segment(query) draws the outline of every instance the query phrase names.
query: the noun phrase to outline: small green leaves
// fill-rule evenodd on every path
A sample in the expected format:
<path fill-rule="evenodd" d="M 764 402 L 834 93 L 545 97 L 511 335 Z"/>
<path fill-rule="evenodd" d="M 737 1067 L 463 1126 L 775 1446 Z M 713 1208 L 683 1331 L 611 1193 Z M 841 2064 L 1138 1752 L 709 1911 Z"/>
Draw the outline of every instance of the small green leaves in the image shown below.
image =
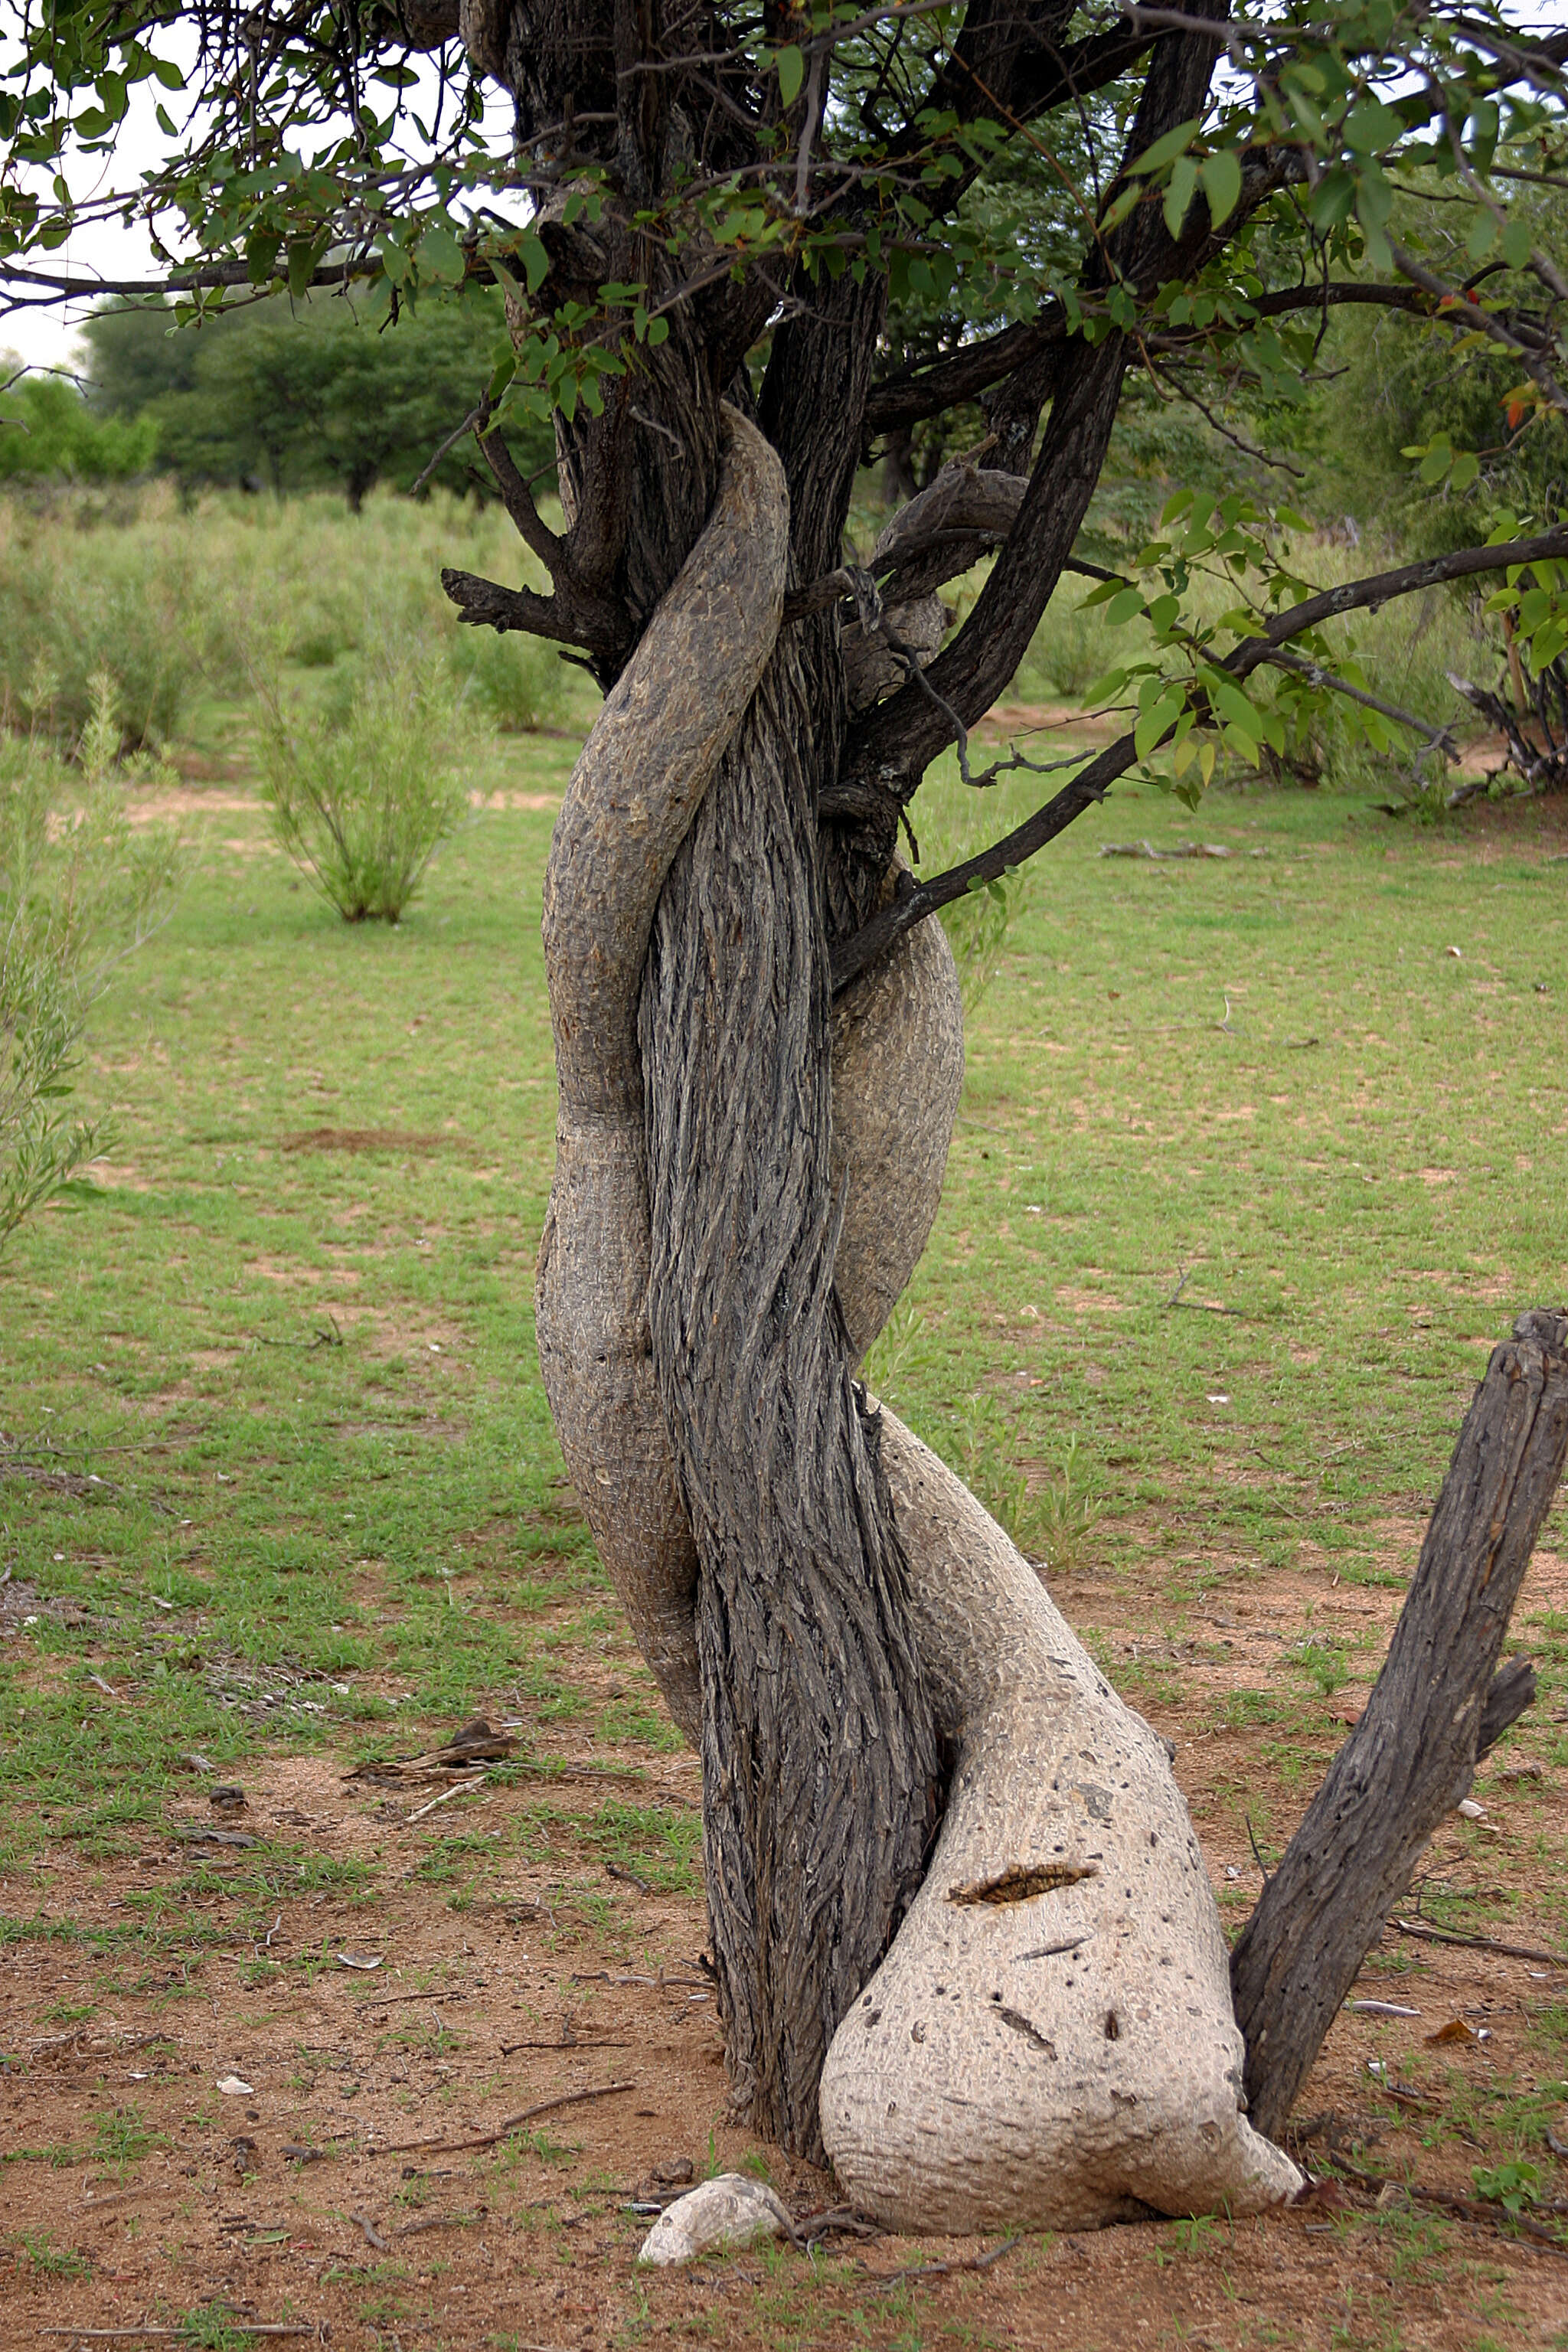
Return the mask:
<path fill-rule="evenodd" d="M 1419 460 L 1417 478 L 1422 486 L 1432 487 L 1447 479 L 1450 488 L 1458 493 L 1468 489 L 1476 479 L 1480 470 L 1479 459 L 1473 452 L 1454 450 L 1447 432 L 1439 431 L 1428 444 L 1406 446 L 1400 453 L 1407 458 Z"/>
<path fill-rule="evenodd" d="M 1135 175 L 1147 176 L 1163 172 L 1179 157 L 1185 154 L 1198 132 L 1199 123 L 1194 118 L 1179 125 L 1154 142 L 1135 160 L 1131 168 Z"/>
<path fill-rule="evenodd" d="M 328 235 L 324 232 L 318 239 L 297 237 L 289 241 L 287 265 L 289 291 L 296 299 L 300 299 L 310 288 L 329 240 Z"/>
<path fill-rule="evenodd" d="M 1134 726 L 1134 744 L 1139 761 L 1145 760 L 1177 721 L 1185 707 L 1184 696 L 1177 687 L 1167 687 L 1140 715 Z"/>
<path fill-rule="evenodd" d="M 799 47 L 792 44 L 781 48 L 774 54 L 782 102 L 786 110 L 794 105 L 801 89 L 804 77 L 804 58 Z"/>

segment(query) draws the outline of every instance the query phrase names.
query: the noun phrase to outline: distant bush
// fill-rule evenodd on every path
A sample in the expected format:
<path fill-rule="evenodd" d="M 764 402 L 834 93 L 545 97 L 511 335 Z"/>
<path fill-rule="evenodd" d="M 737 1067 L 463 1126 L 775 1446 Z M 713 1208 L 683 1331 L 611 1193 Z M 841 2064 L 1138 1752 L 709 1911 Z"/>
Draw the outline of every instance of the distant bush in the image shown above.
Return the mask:
<path fill-rule="evenodd" d="M 456 827 L 466 807 L 466 792 L 456 771 L 463 733 L 450 695 L 391 646 L 383 646 L 365 662 L 334 675 L 325 699 L 315 708 L 286 707 L 275 679 L 259 676 L 263 791 L 279 842 L 346 921 L 399 921 L 437 846 Z"/>
<path fill-rule="evenodd" d="M 26 375 L 0 395 L 0 482 L 53 478 L 86 482 L 121 481 L 146 472 L 155 460 L 158 426 L 151 416 L 131 421 L 95 415 L 71 383 L 54 378 Z"/>
<path fill-rule="evenodd" d="M 66 1108 L 89 1008 L 108 984 L 119 961 L 148 936 L 171 904 L 181 865 L 178 841 L 166 826 L 132 828 L 126 810 L 125 775 L 115 768 L 121 737 L 112 681 L 101 674 L 93 683 L 93 709 L 81 742 L 79 774 L 68 768 L 45 739 L 0 735 L 0 1246 L 27 1214 L 69 1189 L 82 1166 L 104 1147 L 103 1128 L 72 1118 Z M 159 780 L 160 772 L 144 761 L 132 765 L 132 781 Z"/>
<path fill-rule="evenodd" d="M 476 712 L 502 732 L 525 733 L 561 725 L 567 700 L 567 674 L 553 644 L 516 633 L 499 634 L 487 628 L 459 627 L 449 649 L 452 667 Z"/>
<path fill-rule="evenodd" d="M 113 676 L 124 748 L 162 743 L 173 736 L 202 675 L 211 625 L 213 588 L 208 560 L 199 551 L 190 527 L 166 512 L 170 493 L 153 493 L 153 516 L 129 528 L 78 529 L 70 517 L 32 513 L 9 501 L 0 502 L 0 727 L 49 735 L 61 749 L 72 748 L 92 718 L 94 677 Z"/>

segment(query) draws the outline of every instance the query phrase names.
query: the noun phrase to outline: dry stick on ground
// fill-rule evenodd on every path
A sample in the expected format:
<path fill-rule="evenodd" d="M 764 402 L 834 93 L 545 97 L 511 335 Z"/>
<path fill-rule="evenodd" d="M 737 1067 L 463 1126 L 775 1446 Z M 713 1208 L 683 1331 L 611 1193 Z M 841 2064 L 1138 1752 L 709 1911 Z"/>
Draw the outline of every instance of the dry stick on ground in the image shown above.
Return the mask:
<path fill-rule="evenodd" d="M 626 2081 L 563 2095 L 538 2104 L 508 2117 L 490 2131 L 459 2140 L 408 2143 L 365 2149 L 366 2156 L 470 2152 L 494 2146 L 523 2124 L 559 2109 L 631 2091 L 637 2087 L 634 2082 Z"/>
<path fill-rule="evenodd" d="M 1405 1936 L 1442 1945 L 1475 1949 L 1529 1961 L 1542 1963 L 1559 1969 L 1568 1969 L 1568 1956 L 1488 1937 L 1439 1929 L 1396 1917 L 1393 1923 L 1395 1929 Z"/>
<path fill-rule="evenodd" d="M 148 2326 L 107 2327 L 57 2326 L 41 2329 L 41 2335 L 52 2337 L 68 2337 L 74 2341 L 124 2340 L 142 2341 L 154 2339 L 190 2343 L 192 2339 L 186 2327 Z M 225 2315 L 223 2326 L 229 2333 L 252 2336 L 314 2336 L 319 2331 L 314 2324 L 288 2322 L 271 2323 L 249 2323 Z"/>
<path fill-rule="evenodd" d="M 983 2272 L 988 2270 L 1022 2242 L 1021 2234 L 1014 2234 L 979 2256 L 939 2261 L 931 2263 L 909 2265 L 891 2272 L 879 2273 L 862 2270 L 862 2276 L 885 2287 L 916 2279 L 941 2276 L 962 2272 Z"/>
<path fill-rule="evenodd" d="M 1568 1315 L 1536 1311 L 1519 1318 L 1512 1339 L 1497 1347 L 1462 1427 L 1387 1658 L 1358 1725 L 1345 1742 L 1238 1941 L 1230 1964 L 1236 2014 L 1248 2047 L 1245 2084 L 1254 2126 L 1273 2137 L 1280 2132 L 1335 2015 L 1436 1826 L 1469 1791 L 1476 1763 L 1533 1697 L 1533 1675 L 1522 1661 L 1496 1673 L 1511 1612 L 1568 1453 Z"/>
<path fill-rule="evenodd" d="M 1330 2158 L 1335 2168 L 1363 2188 L 1382 2194 L 1391 2188 L 1404 2191 L 1413 2201 L 1450 2214 L 1512 2240 L 1516 2231 L 1522 2232 L 1526 2240 L 1568 2260 L 1568 2245 L 1551 2228 L 1521 2213 L 1513 2214 L 1497 2200 L 1479 2200 L 1366 2171 L 1336 2151 Z"/>

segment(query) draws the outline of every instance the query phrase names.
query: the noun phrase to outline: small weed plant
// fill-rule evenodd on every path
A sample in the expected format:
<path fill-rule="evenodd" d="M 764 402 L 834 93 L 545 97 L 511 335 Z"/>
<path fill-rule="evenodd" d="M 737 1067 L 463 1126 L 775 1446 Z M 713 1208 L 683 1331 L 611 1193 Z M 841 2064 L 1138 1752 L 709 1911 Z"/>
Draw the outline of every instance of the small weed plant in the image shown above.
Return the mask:
<path fill-rule="evenodd" d="M 90 2274 L 91 2265 L 89 2258 L 72 2249 L 56 2249 L 48 2231 L 23 2231 L 20 2234 L 20 2246 L 35 2276 L 60 2280 L 85 2278 Z"/>
<path fill-rule="evenodd" d="M 79 773 L 72 771 L 43 735 L 0 736 L 0 1246 L 27 1214 L 69 1192 L 107 1139 L 102 1125 L 73 1118 L 65 1106 L 72 1093 L 88 1012 L 122 960 L 157 927 L 171 906 L 182 868 L 178 840 L 166 826 L 132 827 L 125 787 L 163 782 L 165 772 L 144 756 L 117 767 L 121 737 L 113 680 L 100 673 L 93 681 L 92 715 L 79 744 Z"/>
<path fill-rule="evenodd" d="M 467 803 L 458 770 L 464 730 L 442 678 L 383 645 L 356 670 L 341 666 L 318 705 L 286 704 L 275 677 L 258 676 L 264 794 L 277 840 L 346 922 L 401 920 L 437 846 L 457 829 Z"/>
<path fill-rule="evenodd" d="M 1516 2218 L 1540 2201 L 1541 2170 L 1534 2163 L 1519 2158 L 1504 2161 L 1492 2168 L 1476 2168 L 1472 2176 L 1478 2197 L 1500 2205 L 1508 2213 Z"/>
<path fill-rule="evenodd" d="M 1084 1565 L 1089 1539 L 1103 1513 L 1104 1504 L 1091 1484 L 1088 1465 L 1080 1457 L 1080 1441 L 1076 1432 L 1069 1436 L 1057 1476 L 1033 1504 L 1033 1525 L 1047 1570 L 1056 1574 L 1072 1573 Z"/>

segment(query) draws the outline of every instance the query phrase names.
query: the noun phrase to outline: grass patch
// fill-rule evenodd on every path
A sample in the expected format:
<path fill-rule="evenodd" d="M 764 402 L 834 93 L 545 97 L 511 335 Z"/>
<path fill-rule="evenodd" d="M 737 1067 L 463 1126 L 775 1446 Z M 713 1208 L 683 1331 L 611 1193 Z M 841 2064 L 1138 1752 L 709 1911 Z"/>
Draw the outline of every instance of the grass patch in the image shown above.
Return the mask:
<path fill-rule="evenodd" d="M 52 1854 L 89 1866 L 138 1851 L 189 1785 L 184 1755 L 232 1775 L 261 1749 L 403 1749 L 481 1707 L 508 1715 L 538 1767 L 574 1742 L 627 1781 L 574 1830 L 584 1851 L 672 1892 L 697 1888 L 695 1822 L 650 1804 L 626 1752 L 672 1741 L 563 1476 L 533 1353 L 531 1277 L 552 1163 L 554 1097 L 538 917 L 550 826 L 575 747 L 542 735 L 479 736 L 467 814 L 400 925 L 342 925 L 275 850 L 256 789 L 255 711 L 216 697 L 219 572 L 298 604 L 289 693 L 317 694 L 383 623 L 347 590 L 350 543 L 414 586 L 408 625 L 437 627 L 434 554 L 494 570 L 470 524 L 380 506 L 354 528 L 290 509 L 300 553 L 260 510 L 151 515 L 137 529 L 180 559 L 200 661 L 159 726 L 192 785 L 180 817 L 199 858 L 175 914 L 95 1009 L 79 1098 L 84 1117 L 113 1114 L 120 1140 L 89 1204 L 19 1230 L 0 1269 L 7 1343 L 0 1456 L 0 1770 L 13 1887 L 0 1939 L 76 1939 L 106 1955 L 186 1950 L 238 1932 L 188 1907 L 218 1897 L 247 1925 L 307 1882 L 343 1900 L 376 1891 L 283 1845 L 247 1853 L 238 1872 L 173 1872 L 106 1925 L 63 1918 L 47 1899 Z M 1133 1658 L 1095 1620 L 1133 1603 L 1171 1637 L 1260 1572 L 1296 1575 L 1310 1597 L 1400 1585 L 1485 1353 L 1523 1307 L 1559 1297 L 1568 933 L 1560 868 L 1525 830 L 1411 833 L 1343 795 L 1257 789 L 1213 795 L 1197 821 L 1133 787 L 1059 843 L 972 953 L 969 1063 L 943 1206 L 928 1253 L 871 1364 L 876 1386 L 1067 1582 L 1068 1609 L 1134 1701 L 1178 1703 L 1212 1654 Z M 1331 1734 L 1326 1708 L 1376 1657 L 1319 1623 L 1246 1688 L 1205 1706 L 1296 1792 Z M 967 798 L 946 764 L 914 809 L 926 867 L 1019 820 L 1032 800 L 1026 777 Z M 1523 1747 L 1568 1703 L 1568 1641 L 1548 1612 L 1529 1628 L 1544 1689 Z M 1143 837 L 1166 847 L 1197 831 L 1232 855 L 1197 863 L 1100 859 L 1105 843 Z M 424 1866 L 461 1890 L 484 1864 L 441 1847 Z M 1282 1707 L 1312 1741 L 1262 1744 Z M 1545 1884 L 1563 1852 L 1554 1826 L 1530 1868 Z M 555 718 L 584 722 L 588 690 L 574 681 Z M 61 539 L 58 568 L 99 560 Z"/>

